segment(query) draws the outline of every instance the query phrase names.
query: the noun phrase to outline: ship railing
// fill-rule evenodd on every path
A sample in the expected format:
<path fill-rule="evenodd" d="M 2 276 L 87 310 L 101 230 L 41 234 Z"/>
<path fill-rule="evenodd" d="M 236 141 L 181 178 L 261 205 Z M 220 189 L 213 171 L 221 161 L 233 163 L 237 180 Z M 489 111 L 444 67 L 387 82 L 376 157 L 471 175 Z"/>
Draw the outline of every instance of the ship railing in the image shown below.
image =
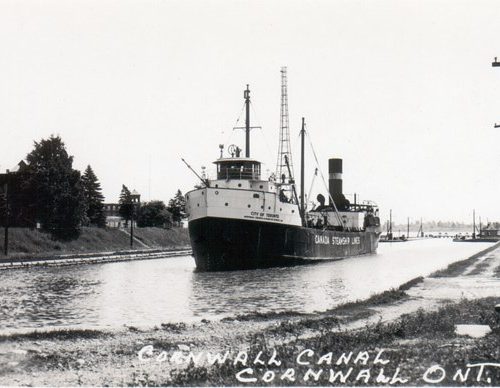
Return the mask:
<path fill-rule="evenodd" d="M 357 205 L 351 204 L 349 210 L 352 211 L 362 211 L 366 212 L 369 211 L 373 211 L 377 210 L 377 206 L 374 204 L 369 204 L 371 205 L 365 204 L 355 204 Z"/>

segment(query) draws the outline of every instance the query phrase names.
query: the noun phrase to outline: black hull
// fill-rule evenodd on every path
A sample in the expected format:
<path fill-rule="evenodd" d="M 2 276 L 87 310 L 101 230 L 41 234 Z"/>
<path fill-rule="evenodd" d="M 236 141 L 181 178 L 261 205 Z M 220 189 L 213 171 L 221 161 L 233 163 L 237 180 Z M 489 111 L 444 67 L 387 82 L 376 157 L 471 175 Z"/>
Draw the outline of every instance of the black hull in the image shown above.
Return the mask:
<path fill-rule="evenodd" d="M 353 232 L 331 231 L 295 226 L 263 222 L 221 218 L 206 217 L 189 222 L 189 231 L 193 253 L 196 263 L 197 269 L 203 271 L 216 271 L 261 268 L 290 265 L 298 261 L 328 259 L 336 259 L 372 253 L 376 252 L 378 243 L 379 233 L 374 231 Z"/>

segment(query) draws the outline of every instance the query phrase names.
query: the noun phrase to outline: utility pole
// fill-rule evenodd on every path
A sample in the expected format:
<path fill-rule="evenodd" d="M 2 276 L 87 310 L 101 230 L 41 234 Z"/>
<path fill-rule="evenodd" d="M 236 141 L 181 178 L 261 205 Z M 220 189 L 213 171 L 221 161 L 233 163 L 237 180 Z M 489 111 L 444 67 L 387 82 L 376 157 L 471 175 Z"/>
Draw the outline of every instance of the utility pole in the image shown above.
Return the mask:
<path fill-rule="evenodd" d="M 476 238 L 475 219 L 475 209 L 473 209 L 473 226 L 472 239 L 475 239 Z"/>
<path fill-rule="evenodd" d="M 389 225 L 388 240 L 392 240 L 393 239 L 392 226 L 392 209 L 390 209 L 390 214 Z"/>
<path fill-rule="evenodd" d="M 133 242 L 134 236 L 133 238 L 134 230 L 133 224 L 134 220 L 134 204 L 132 200 L 131 201 L 131 208 L 130 233 L 130 247 L 133 248 Z"/>
<path fill-rule="evenodd" d="M 4 236 L 4 255 L 6 256 L 8 255 L 9 233 L 9 195 L 8 191 L 9 189 L 8 185 L 9 181 L 9 170 L 6 170 L 6 180 L 4 193 L 5 201 L 5 215 Z"/>
<path fill-rule="evenodd" d="M 492 62 L 492 67 L 500 67 L 500 62 L 497 61 L 497 57 L 495 57 L 494 60 L 494 62 Z M 494 126 L 494 128 L 499 128 L 500 126 L 500 124 L 495 123 Z"/>
<path fill-rule="evenodd" d="M 300 200 L 300 205 L 302 218 L 304 225 L 305 223 L 305 211 L 304 194 L 305 196 L 304 189 L 304 181 L 305 159 L 305 124 L 305 120 L 303 116 L 302 119 L 302 127 L 300 132 L 301 136 L 301 177 Z"/>
<path fill-rule="evenodd" d="M 409 239 L 409 229 L 410 225 L 409 216 L 407 219 L 407 239 Z"/>

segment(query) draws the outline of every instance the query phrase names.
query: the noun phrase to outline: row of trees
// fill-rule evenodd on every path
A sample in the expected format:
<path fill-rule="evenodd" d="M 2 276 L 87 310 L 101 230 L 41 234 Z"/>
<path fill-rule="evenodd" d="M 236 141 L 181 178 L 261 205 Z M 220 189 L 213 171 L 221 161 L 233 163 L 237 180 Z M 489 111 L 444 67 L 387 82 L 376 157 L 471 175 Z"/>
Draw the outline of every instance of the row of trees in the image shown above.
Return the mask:
<path fill-rule="evenodd" d="M 126 185 L 122 185 L 119 202 L 120 206 L 119 211 L 119 215 L 125 220 L 127 224 L 132 220 L 136 221 L 138 227 L 168 227 L 173 225 L 180 226 L 182 221 L 185 217 L 185 199 L 180 189 L 169 202 L 167 207 L 163 201 L 156 200 L 140 205 L 133 200 L 132 194 Z"/>
<path fill-rule="evenodd" d="M 38 223 L 42 229 L 51 233 L 55 238 L 70 239 L 78 236 L 81 226 L 105 227 L 106 223 L 104 200 L 100 182 L 89 164 L 83 175 L 73 167 L 73 157 L 69 155 L 63 142 L 59 136 L 52 136 L 34 143 L 34 149 L 26 156 L 27 163 L 14 174 L 7 175 L 8 191 L 9 225 L 14 226 L 24 226 L 35 227 Z M 132 219 L 137 221 L 138 226 L 165 226 L 169 224 L 179 224 L 185 216 L 185 205 L 184 198 L 179 190 L 167 207 L 162 201 L 152 201 L 139 207 L 131 202 L 132 194 L 124 185 L 120 197 L 120 215 L 128 221 Z M 0 195 L 0 225 L 6 220 L 7 203 L 5 195 Z"/>

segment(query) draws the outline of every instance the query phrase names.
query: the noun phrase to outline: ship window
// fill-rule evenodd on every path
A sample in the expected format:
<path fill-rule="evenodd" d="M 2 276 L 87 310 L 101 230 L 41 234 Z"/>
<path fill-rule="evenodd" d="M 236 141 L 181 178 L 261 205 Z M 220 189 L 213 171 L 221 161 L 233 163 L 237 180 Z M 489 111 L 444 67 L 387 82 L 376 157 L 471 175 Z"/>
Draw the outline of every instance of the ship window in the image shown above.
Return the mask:
<path fill-rule="evenodd" d="M 197 205 L 199 208 L 199 203 Z"/>
<path fill-rule="evenodd" d="M 292 210 L 292 213 L 296 212 L 294 211 L 296 210 Z"/>
<path fill-rule="evenodd" d="M 259 198 L 260 197 L 259 194 L 253 194 L 253 198 Z"/>
<path fill-rule="evenodd" d="M 241 187 L 242 186 L 240 182 L 238 185 L 238 187 Z"/>
<path fill-rule="evenodd" d="M 215 187 L 218 188 L 218 184 L 216 184 Z"/>
<path fill-rule="evenodd" d="M 218 195 L 219 193 L 219 191 L 215 191 L 215 195 Z"/>
<path fill-rule="evenodd" d="M 225 203 L 225 206 L 228 206 L 228 203 Z"/>
<path fill-rule="evenodd" d="M 202 191 L 202 195 L 204 195 L 204 191 Z"/>
<path fill-rule="evenodd" d="M 261 206 L 261 209 L 264 209 L 264 206 Z"/>
<path fill-rule="evenodd" d="M 261 188 L 259 189 L 263 189 L 263 185 L 258 186 Z"/>
<path fill-rule="evenodd" d="M 251 206 L 250 204 L 247 205 L 249 209 Z"/>
<path fill-rule="evenodd" d="M 270 210 L 271 208 L 269 205 L 268 209 Z"/>
<path fill-rule="evenodd" d="M 282 211 L 282 208 L 280 208 L 280 211 Z"/>

